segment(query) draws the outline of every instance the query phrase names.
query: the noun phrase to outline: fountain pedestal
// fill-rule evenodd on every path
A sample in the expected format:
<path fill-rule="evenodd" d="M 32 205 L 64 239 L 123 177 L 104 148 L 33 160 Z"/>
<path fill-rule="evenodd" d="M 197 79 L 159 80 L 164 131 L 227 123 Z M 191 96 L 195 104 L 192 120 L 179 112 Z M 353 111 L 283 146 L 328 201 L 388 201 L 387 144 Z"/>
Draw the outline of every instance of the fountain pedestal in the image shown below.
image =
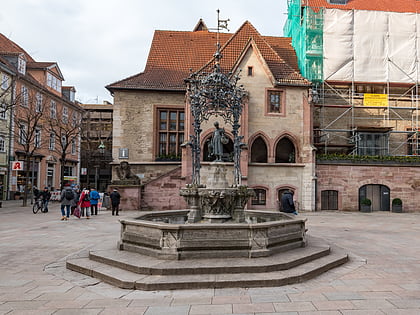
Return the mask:
<path fill-rule="evenodd" d="M 180 195 L 184 197 L 189 207 L 190 211 L 188 217 L 188 222 L 191 223 L 202 221 L 212 223 L 222 223 L 231 220 L 235 222 L 240 223 L 245 221 L 244 209 L 246 204 L 250 197 L 254 196 L 254 191 L 246 186 L 229 187 L 226 174 L 227 171 L 226 164 L 221 162 L 215 162 L 210 165 L 210 171 L 206 186 L 204 185 L 187 185 L 187 187 L 180 190 Z"/>

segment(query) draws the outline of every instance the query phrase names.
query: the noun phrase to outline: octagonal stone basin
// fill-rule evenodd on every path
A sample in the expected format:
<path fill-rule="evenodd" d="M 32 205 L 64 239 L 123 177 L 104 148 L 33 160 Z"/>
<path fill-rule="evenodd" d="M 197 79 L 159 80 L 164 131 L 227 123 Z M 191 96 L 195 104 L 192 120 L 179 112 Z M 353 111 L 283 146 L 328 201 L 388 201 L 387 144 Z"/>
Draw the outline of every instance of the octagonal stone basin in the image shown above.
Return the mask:
<path fill-rule="evenodd" d="M 223 223 L 212 223 L 200 222 L 191 224 L 186 223 L 189 210 L 173 210 L 168 211 L 150 212 L 133 219 L 120 220 L 121 230 L 120 240 L 118 244 L 120 250 L 125 250 L 139 253 L 162 259 L 171 259 L 176 260 L 198 258 L 249 258 L 270 256 L 272 254 L 306 245 L 305 230 L 306 219 L 299 219 L 294 216 L 283 213 L 266 211 L 245 210 L 246 223 L 227 222 Z"/>

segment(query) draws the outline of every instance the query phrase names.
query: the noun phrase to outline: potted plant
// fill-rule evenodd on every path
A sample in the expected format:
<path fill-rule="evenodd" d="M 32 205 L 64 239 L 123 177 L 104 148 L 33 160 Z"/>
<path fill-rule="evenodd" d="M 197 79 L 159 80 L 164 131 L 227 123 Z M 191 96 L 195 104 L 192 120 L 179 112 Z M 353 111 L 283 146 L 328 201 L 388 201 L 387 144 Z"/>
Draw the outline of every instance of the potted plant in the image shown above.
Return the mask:
<path fill-rule="evenodd" d="M 402 211 L 402 200 L 399 198 L 394 198 L 392 201 L 392 212 L 394 212 L 401 213 Z"/>
<path fill-rule="evenodd" d="M 363 212 L 371 212 L 371 200 L 367 198 L 363 198 L 360 203 L 361 204 L 360 207 L 360 211 Z"/>

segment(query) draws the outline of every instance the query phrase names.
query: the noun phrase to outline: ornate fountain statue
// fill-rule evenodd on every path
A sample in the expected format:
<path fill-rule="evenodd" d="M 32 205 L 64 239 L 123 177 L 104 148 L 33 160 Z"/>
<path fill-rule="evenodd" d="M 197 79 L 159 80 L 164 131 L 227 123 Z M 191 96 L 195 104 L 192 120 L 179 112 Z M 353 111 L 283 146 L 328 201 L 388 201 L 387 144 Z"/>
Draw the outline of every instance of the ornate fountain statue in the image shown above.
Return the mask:
<path fill-rule="evenodd" d="M 253 194 L 253 190 L 241 185 L 240 157 L 242 148 L 245 144 L 242 141 L 243 137 L 239 133 L 240 126 L 239 122 L 243 108 L 243 103 L 246 93 L 242 87 L 237 85 L 240 76 L 230 73 L 226 75 L 221 71 L 220 62 L 221 56 L 219 43 L 215 55 L 214 53 L 215 62 L 212 73 L 199 72 L 192 73 L 187 80 L 187 93 L 193 119 L 194 135 L 190 135 L 190 140 L 188 144 L 191 150 L 192 158 L 192 183 L 181 189 L 180 193 L 185 199 L 190 209 L 188 222 L 192 223 L 204 220 L 211 223 L 219 223 L 233 219 L 236 222 L 243 222 L 245 218 L 243 212 L 246 203 Z M 226 165 L 222 160 L 223 152 L 223 145 L 228 142 L 224 128 L 221 128 L 218 121 L 214 122 L 215 129 L 209 144 L 210 155 L 216 159 L 210 166 L 210 173 L 206 185 L 202 184 L 200 179 L 201 159 L 200 139 L 201 133 L 201 123 L 214 116 L 222 118 L 225 124 L 230 124 L 232 129 L 234 148 L 233 156 L 234 164 L 233 168 L 234 176 L 234 183 L 229 187 L 226 174 L 227 170 Z"/>

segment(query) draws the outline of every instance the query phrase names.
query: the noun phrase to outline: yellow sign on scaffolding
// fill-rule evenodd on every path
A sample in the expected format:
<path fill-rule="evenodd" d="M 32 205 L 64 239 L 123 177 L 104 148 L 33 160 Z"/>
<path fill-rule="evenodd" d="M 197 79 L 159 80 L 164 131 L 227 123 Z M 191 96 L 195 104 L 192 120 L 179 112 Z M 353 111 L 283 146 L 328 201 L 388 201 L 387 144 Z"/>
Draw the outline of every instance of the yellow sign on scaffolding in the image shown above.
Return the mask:
<path fill-rule="evenodd" d="M 388 107 L 388 95 L 386 94 L 373 94 L 365 93 L 364 96 L 364 100 L 363 104 L 364 106 L 381 107 Z"/>

